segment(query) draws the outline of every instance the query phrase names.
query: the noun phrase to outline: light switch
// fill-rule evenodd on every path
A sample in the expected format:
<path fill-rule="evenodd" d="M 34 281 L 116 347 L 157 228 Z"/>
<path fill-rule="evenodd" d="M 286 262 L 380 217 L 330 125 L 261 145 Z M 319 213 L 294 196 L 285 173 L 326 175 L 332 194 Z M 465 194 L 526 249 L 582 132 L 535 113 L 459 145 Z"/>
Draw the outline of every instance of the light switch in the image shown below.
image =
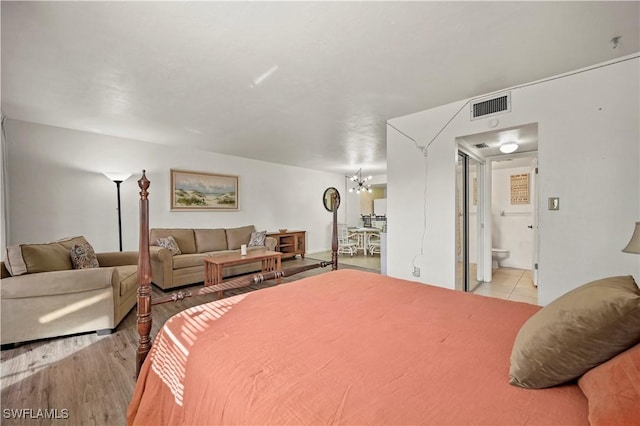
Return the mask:
<path fill-rule="evenodd" d="M 549 198 L 548 199 L 548 210 L 559 210 L 559 197 L 551 197 Z"/>

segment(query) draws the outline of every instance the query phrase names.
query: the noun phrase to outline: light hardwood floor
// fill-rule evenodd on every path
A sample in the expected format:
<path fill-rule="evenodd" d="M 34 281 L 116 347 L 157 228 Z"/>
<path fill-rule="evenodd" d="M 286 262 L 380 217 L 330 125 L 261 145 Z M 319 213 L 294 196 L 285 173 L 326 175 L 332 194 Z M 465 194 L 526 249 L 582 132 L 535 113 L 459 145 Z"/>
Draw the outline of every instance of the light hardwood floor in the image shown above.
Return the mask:
<path fill-rule="evenodd" d="M 360 252 L 356 255 L 350 256 L 347 254 L 338 254 L 338 260 L 339 264 L 360 267 L 380 272 L 380 254 L 377 254 L 365 256 Z M 306 254 L 307 258 L 311 258 L 320 260 L 331 261 L 331 251 L 326 251 L 312 254 Z"/>
<path fill-rule="evenodd" d="M 20 345 L 13 349 L 3 350 L 0 358 L 2 425 L 124 425 L 126 410 L 132 395 L 135 382 L 135 355 L 137 344 L 136 312 L 134 308 L 111 335 L 101 336 L 91 333 L 31 342 Z M 214 294 L 153 306 L 152 337 L 156 334 L 164 322 L 172 315 L 189 307 L 217 299 Z M 328 271 L 330 267 L 305 272 L 282 280 L 283 284 Z M 275 285 L 273 281 L 245 288 L 225 291 L 226 296 Z M 284 261 L 282 268 L 317 263 L 314 259 L 297 259 Z M 47 414 L 63 418 L 68 412 L 68 419 L 30 418 L 39 416 L 38 410 L 51 410 Z M 12 418 L 11 410 L 32 410 L 20 412 L 29 418 Z M 157 297 L 171 293 L 164 293 L 154 286 L 153 293 Z M 363 269 L 343 264 L 340 268 Z"/>

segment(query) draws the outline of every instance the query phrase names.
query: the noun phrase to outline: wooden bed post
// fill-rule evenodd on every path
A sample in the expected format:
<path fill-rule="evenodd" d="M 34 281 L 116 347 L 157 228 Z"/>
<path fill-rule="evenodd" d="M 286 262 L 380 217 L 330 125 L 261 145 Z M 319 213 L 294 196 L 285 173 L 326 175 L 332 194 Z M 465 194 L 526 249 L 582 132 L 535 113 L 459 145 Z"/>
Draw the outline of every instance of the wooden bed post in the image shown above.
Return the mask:
<path fill-rule="evenodd" d="M 332 236 L 332 255 L 331 259 L 332 265 L 332 270 L 338 270 L 338 252 L 337 218 L 337 211 L 339 207 L 338 195 L 337 191 L 331 194 L 332 200 L 333 211 Z"/>
<path fill-rule="evenodd" d="M 151 348 L 151 342 L 150 335 L 152 323 L 151 310 L 151 267 L 149 245 L 149 215 L 148 194 L 147 190 L 150 186 L 150 182 L 146 177 L 144 169 L 143 173 L 138 183 L 140 190 L 140 206 L 139 211 L 140 228 L 139 241 L 138 274 L 137 309 L 137 326 L 139 337 L 136 360 L 136 379 L 138 376 L 142 365 L 147 355 Z"/>

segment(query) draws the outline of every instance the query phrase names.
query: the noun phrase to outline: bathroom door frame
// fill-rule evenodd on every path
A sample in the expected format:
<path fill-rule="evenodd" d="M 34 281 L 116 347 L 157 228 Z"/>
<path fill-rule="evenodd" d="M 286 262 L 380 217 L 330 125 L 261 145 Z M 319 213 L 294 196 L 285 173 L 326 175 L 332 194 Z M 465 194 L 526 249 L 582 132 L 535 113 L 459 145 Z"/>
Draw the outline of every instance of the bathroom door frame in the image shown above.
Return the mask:
<path fill-rule="evenodd" d="M 461 154 L 467 158 L 474 160 L 477 164 L 477 197 L 478 197 L 476 209 L 477 225 L 476 229 L 477 253 L 477 266 L 476 279 L 479 283 L 491 280 L 491 267 L 484 267 L 491 264 L 491 244 L 490 240 L 491 232 L 490 222 L 484 219 L 491 216 L 491 205 L 485 201 L 491 199 L 491 180 L 487 186 L 487 168 L 489 179 L 491 169 L 485 159 L 468 149 L 458 142 L 456 154 L 456 165 Z M 463 253 L 463 290 L 468 292 L 468 253 Z M 463 227 L 466 227 L 462 243 L 463 249 L 468 251 L 468 217 L 463 217 Z M 463 174 L 466 187 L 468 184 L 468 164 L 466 169 Z M 463 195 L 466 205 L 469 199 L 468 192 Z M 487 230 L 487 222 L 489 222 L 489 227 Z M 487 204 L 489 209 L 487 215 Z"/>
<path fill-rule="evenodd" d="M 534 235 L 533 242 L 532 278 L 533 283 L 536 288 L 538 287 L 538 276 L 539 254 L 539 205 L 538 188 L 539 184 L 538 175 L 538 157 L 537 155 L 532 159 L 531 176 L 533 189 L 531 195 L 533 199 L 533 219 L 532 223 Z"/>

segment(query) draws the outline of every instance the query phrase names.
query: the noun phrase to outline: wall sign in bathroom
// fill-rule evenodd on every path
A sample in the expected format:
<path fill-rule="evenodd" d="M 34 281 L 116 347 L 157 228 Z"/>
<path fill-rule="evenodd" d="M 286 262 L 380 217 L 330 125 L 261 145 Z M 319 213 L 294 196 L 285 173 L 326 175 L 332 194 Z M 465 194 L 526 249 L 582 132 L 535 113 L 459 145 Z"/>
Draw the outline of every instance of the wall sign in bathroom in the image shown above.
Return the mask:
<path fill-rule="evenodd" d="M 529 174 L 518 174 L 510 176 L 511 205 L 530 204 L 529 178 Z"/>

